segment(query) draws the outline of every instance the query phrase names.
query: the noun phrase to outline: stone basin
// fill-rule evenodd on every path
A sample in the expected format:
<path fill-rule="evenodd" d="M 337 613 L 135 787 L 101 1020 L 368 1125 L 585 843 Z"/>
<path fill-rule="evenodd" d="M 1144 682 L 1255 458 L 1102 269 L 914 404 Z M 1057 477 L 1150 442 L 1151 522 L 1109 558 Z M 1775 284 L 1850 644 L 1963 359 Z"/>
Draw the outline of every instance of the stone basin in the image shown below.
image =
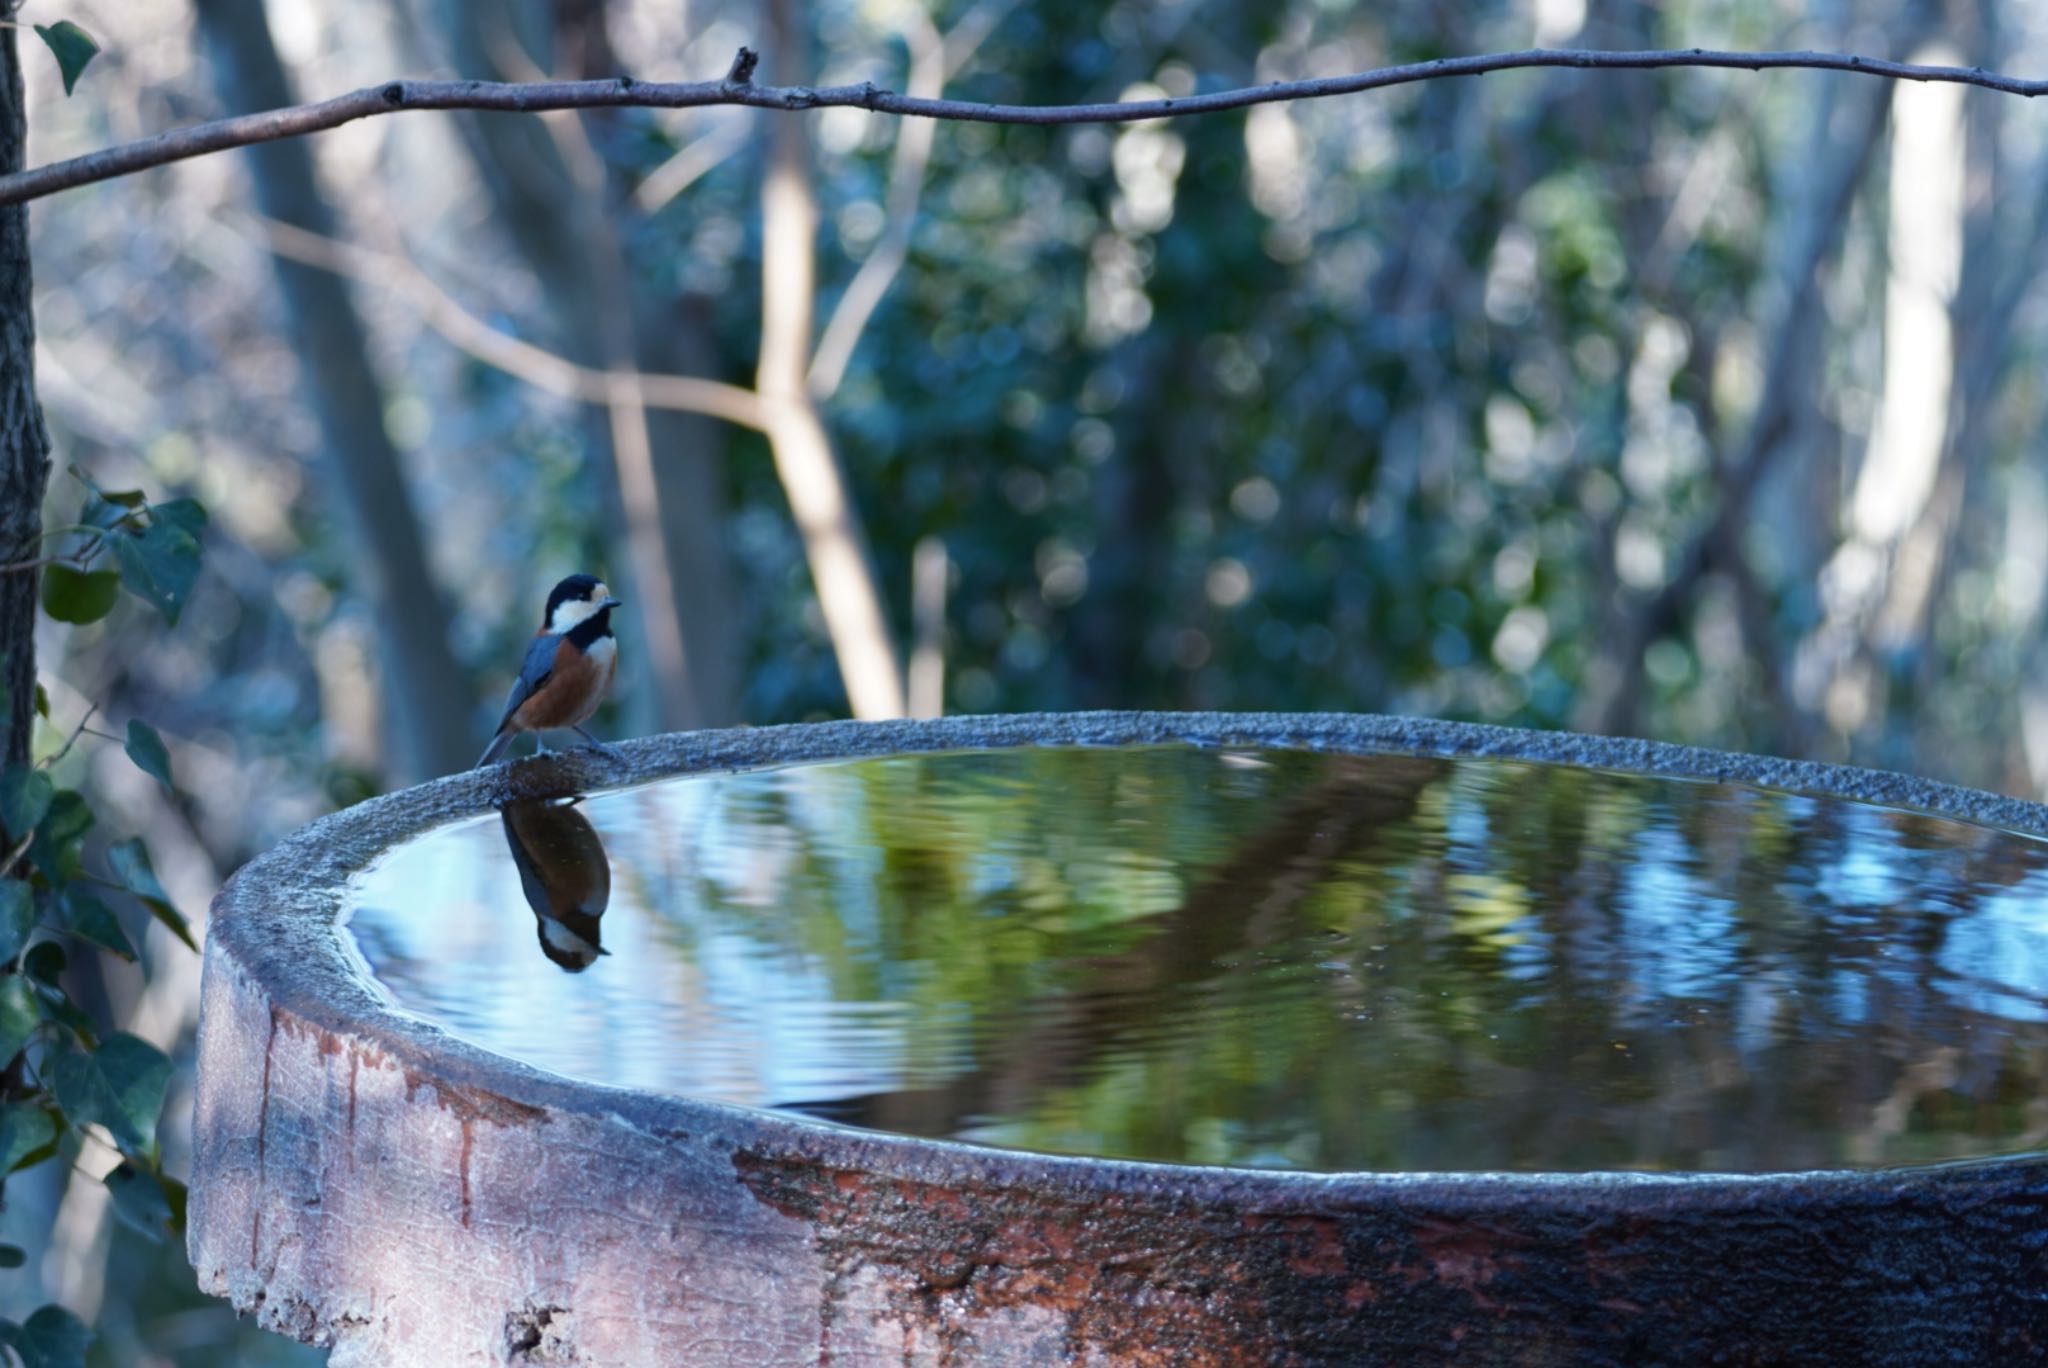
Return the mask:
<path fill-rule="evenodd" d="M 335 1348 L 334 1364 L 1262 1364 L 2023 1363 L 2048 1357 L 2048 1161 L 2034 1150 L 2039 1079 L 2002 1080 L 1999 1117 L 1943 1162 L 1899 1163 L 1896 1152 L 1826 1154 L 1826 1167 L 1784 1168 L 1783 1155 L 1725 1159 L 1725 1146 L 1623 1154 L 1614 1167 L 1527 1168 L 1550 1151 L 1493 1144 L 1436 1170 L 1269 1168 L 1249 1149 L 1206 1164 L 1032 1152 L 832 1124 L 800 1113 L 582 1081 L 485 1049 L 371 976 L 343 919 L 363 874 L 424 833 L 499 812 L 529 899 L 576 901 L 560 877 L 583 849 L 575 823 L 520 821 L 551 799 L 667 778 L 865 757 L 1061 746 L 1174 746 L 1369 757 L 1429 778 L 1432 762 L 1482 757 L 1879 805 L 1907 843 L 1931 838 L 1916 821 L 2010 848 L 2003 860 L 2031 865 L 2048 809 L 1886 774 L 1631 742 L 1393 719 L 1316 715 L 1099 714 L 792 727 L 661 737 L 623 747 L 617 760 L 574 754 L 452 777 L 317 822 L 238 874 L 219 897 L 206 953 L 189 1249 L 203 1285 L 282 1332 Z M 567 912 L 539 924 L 539 948 L 564 970 L 594 964 L 601 932 Z M 2024 1025 L 2048 1007 L 2024 997 L 2005 1012 Z M 1397 823 L 1398 812 L 1352 806 L 1366 823 Z M 1502 1153 L 1525 1165 L 1469 1171 Z M 1504 1108 L 1499 1131 L 1528 1124 Z"/>

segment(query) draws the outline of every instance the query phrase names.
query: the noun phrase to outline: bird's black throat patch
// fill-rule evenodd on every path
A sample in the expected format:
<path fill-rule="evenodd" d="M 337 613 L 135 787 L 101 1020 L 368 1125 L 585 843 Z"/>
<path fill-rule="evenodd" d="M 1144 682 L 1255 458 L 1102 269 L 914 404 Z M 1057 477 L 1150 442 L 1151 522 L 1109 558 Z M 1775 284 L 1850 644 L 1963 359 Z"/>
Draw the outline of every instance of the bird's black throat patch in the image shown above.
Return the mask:
<path fill-rule="evenodd" d="M 612 610 L 608 607 L 599 610 L 575 625 L 565 635 L 566 639 L 580 650 L 587 651 L 596 641 L 611 635 L 610 615 Z"/>

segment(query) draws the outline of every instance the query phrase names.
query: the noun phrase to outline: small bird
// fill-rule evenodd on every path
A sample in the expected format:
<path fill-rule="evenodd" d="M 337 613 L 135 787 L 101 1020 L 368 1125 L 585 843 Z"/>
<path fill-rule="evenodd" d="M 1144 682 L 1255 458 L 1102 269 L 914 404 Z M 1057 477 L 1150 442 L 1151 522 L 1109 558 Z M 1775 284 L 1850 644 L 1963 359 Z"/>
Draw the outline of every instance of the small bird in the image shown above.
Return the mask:
<path fill-rule="evenodd" d="M 535 916 L 538 941 L 544 955 L 567 972 L 582 972 L 608 953 L 601 945 L 601 920 L 608 905 L 611 886 L 608 857 L 594 826 L 575 808 L 576 798 L 564 803 L 531 799 L 515 801 L 500 808 L 502 825 L 526 900 Z"/>
<path fill-rule="evenodd" d="M 595 750 L 609 749 L 581 725 L 595 713 L 616 671 L 617 645 L 610 626 L 610 610 L 622 604 L 596 576 L 576 573 L 561 580 L 549 594 L 541 627 L 528 650 L 491 743 L 476 764 L 478 768 L 496 761 L 520 733 L 572 728 Z"/>

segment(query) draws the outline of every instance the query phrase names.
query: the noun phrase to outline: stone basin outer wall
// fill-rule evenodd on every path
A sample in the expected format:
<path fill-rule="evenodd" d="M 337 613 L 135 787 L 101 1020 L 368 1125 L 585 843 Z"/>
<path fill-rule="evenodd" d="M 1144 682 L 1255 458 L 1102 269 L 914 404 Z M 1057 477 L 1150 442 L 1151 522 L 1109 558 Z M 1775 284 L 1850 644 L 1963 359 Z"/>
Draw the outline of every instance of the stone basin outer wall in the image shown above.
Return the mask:
<path fill-rule="evenodd" d="M 934 749 L 1167 742 L 1532 759 L 1847 796 L 2048 835 L 2048 809 L 1891 775 L 1632 742 L 1384 718 L 1320 715 L 1093 714 L 776 728 L 663 736 L 622 747 L 620 757 L 558 756 L 440 780 L 324 818 L 247 867 L 218 896 L 205 959 L 188 1250 L 203 1286 L 283 1334 L 334 1348 L 334 1368 L 487 1365 L 1267 1365 L 2025 1364 L 2048 1361 L 2048 1161 L 2036 1156 L 1891 1172 L 1775 1175 L 1322 1175 L 1206 1169 L 1027 1155 L 857 1132 L 793 1117 L 580 1084 L 481 1051 L 398 1011 L 365 980 L 338 919 L 348 879 L 397 842 L 502 802 L 695 772 Z"/>

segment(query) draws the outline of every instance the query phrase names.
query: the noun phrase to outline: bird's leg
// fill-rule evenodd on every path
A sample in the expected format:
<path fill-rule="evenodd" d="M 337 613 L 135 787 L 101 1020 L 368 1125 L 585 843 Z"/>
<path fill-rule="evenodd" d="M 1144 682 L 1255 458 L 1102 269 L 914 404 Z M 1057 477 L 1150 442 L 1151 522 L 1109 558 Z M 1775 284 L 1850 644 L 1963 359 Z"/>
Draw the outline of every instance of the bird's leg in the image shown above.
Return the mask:
<path fill-rule="evenodd" d="M 546 755 L 548 752 L 543 735 L 538 731 L 534 732 L 536 747 L 534 754 L 537 757 Z"/>
<path fill-rule="evenodd" d="M 579 724 L 571 728 L 584 740 L 589 748 L 606 755 L 611 756 L 616 754 L 613 747 L 598 738 Z"/>

